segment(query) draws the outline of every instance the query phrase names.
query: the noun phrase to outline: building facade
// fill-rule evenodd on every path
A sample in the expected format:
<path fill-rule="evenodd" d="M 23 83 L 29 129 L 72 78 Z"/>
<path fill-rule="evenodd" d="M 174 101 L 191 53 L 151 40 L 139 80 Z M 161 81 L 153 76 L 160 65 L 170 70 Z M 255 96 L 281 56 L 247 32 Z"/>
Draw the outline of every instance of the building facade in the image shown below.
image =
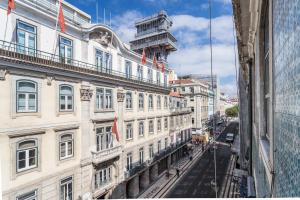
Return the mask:
<path fill-rule="evenodd" d="M 213 103 L 209 101 L 213 99 L 209 97 L 209 86 L 197 80 L 193 79 L 180 79 L 176 80 L 170 81 L 170 85 L 171 89 L 175 92 L 179 92 L 181 94 L 185 97 L 187 102 L 187 106 L 191 108 L 192 112 L 192 124 L 193 129 L 201 129 L 209 119 L 209 107 L 214 104 Z"/>
<path fill-rule="evenodd" d="M 7 21 L 7 29 L 0 29 L 0 86 L 3 90 L 0 95 L 3 101 L 0 105 L 1 115 L 0 127 L 2 190 L 2 198 L 23 200 L 28 199 L 79 199 L 124 198 L 136 197 L 167 168 L 182 156 L 187 143 L 191 137 L 191 118 L 189 109 L 180 104 L 182 108 L 173 112 L 173 97 L 169 95 L 167 68 L 164 73 L 160 70 L 152 67 L 152 62 L 149 58 L 144 66 L 140 64 L 141 55 L 129 49 L 109 27 L 99 24 L 91 24 L 91 17 L 65 1 L 62 3 L 65 16 L 66 29 L 65 33 L 55 30 L 58 1 L 50 1 L 15 0 L 16 8 L 7 16 L 7 1 L 0 0 L 0 23 Z M 173 115 L 181 122 L 178 129 L 173 130 L 170 122 Z M 119 138 L 111 132 L 116 121 Z M 179 139 L 174 141 L 174 133 Z"/>
<path fill-rule="evenodd" d="M 248 170 L 250 175 L 254 177 L 256 197 L 300 197 L 300 184 L 299 180 L 300 168 L 299 155 L 300 134 L 299 130 L 300 124 L 299 87 L 300 68 L 298 59 L 300 42 L 299 37 L 300 26 L 298 21 L 300 1 L 260 0 L 247 1 L 241 0 L 234 0 L 233 4 L 239 54 L 240 68 L 239 75 L 240 123 L 241 141 L 240 158 L 242 166 Z"/>

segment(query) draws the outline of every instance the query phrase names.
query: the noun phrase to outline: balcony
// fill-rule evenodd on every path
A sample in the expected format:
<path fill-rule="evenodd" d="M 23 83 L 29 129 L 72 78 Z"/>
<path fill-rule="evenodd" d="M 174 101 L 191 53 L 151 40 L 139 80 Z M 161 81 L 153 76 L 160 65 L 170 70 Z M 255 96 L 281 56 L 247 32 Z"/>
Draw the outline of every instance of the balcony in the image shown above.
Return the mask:
<path fill-rule="evenodd" d="M 192 113 L 191 107 L 178 107 L 176 108 L 170 108 L 171 114 L 175 114 L 173 115 L 180 114 L 185 114 Z"/>
<path fill-rule="evenodd" d="M 130 170 L 126 171 L 125 172 L 125 177 L 126 179 L 131 177 L 138 173 L 147 168 L 147 166 L 148 166 L 146 162 L 145 162 L 141 164 L 139 163 L 141 162 L 134 162 L 136 163 L 132 163 L 132 166 Z"/>
<path fill-rule="evenodd" d="M 92 75 L 101 76 L 107 77 L 116 81 L 122 81 L 123 83 L 129 81 L 136 84 L 143 85 L 149 87 L 155 88 L 159 87 L 159 89 L 169 90 L 167 85 L 163 83 L 154 81 L 140 77 L 134 76 L 127 76 L 124 72 L 118 71 L 112 69 L 104 68 L 100 68 L 93 64 L 88 63 L 69 58 L 62 57 L 57 55 L 35 49 L 30 48 L 14 43 L 4 41 L 0 39 L 0 58 L 16 63 L 20 63 L 20 62 L 32 65 L 33 64 L 49 67 L 55 69 L 60 69 L 68 71 L 75 72 L 83 73 Z"/>
<path fill-rule="evenodd" d="M 112 159 L 121 155 L 122 151 L 121 145 L 113 147 L 112 148 L 106 149 L 99 151 L 92 151 L 92 162 L 96 164 Z"/>

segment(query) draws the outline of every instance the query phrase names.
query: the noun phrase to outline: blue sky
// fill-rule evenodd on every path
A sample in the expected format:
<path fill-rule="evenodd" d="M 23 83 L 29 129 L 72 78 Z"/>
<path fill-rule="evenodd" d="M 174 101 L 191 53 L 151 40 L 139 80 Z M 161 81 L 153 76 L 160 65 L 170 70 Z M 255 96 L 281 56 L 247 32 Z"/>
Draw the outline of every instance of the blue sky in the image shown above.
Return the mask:
<path fill-rule="evenodd" d="M 125 43 L 134 38 L 135 31 L 134 26 L 134 21 L 153 14 L 161 10 L 166 10 L 168 14 L 173 20 L 173 26 L 171 30 L 174 35 L 177 39 L 178 51 L 169 56 L 169 66 L 175 69 L 178 74 L 203 73 L 205 74 L 210 73 L 209 34 L 209 15 L 208 0 L 98 0 L 99 8 L 99 22 L 103 24 L 103 10 L 106 9 L 106 23 L 109 24 L 111 12 L 111 21 L 112 27 Z M 213 61 L 214 73 L 218 74 L 221 84 L 221 90 L 231 96 L 236 95 L 235 70 L 234 63 L 234 52 L 232 26 L 232 13 L 231 0 L 212 0 L 212 12 L 213 56 Z M 96 23 L 96 0 L 65 0 L 74 5 L 92 16 L 92 22 Z"/>

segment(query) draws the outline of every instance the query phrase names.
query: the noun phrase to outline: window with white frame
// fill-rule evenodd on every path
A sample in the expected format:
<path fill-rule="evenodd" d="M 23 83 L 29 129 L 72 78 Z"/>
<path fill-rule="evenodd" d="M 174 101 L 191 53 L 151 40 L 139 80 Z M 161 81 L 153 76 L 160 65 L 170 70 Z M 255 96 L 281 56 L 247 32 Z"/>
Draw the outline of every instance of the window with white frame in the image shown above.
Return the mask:
<path fill-rule="evenodd" d="M 111 166 L 104 168 L 96 171 L 94 175 L 95 179 L 95 189 L 97 189 L 101 187 L 110 183 L 111 183 L 112 179 L 112 166 Z"/>
<path fill-rule="evenodd" d="M 144 108 L 144 95 L 141 93 L 139 93 L 139 102 L 138 100 L 139 104 L 138 106 L 140 110 L 143 110 Z"/>
<path fill-rule="evenodd" d="M 113 108 L 113 94 L 112 89 L 98 88 L 96 90 L 96 109 L 99 110 L 109 110 Z"/>
<path fill-rule="evenodd" d="M 138 80 L 141 80 L 142 82 L 143 78 L 143 66 L 139 65 L 138 64 L 137 70 Z"/>
<path fill-rule="evenodd" d="M 168 146 L 168 138 L 165 138 L 165 150 Z"/>
<path fill-rule="evenodd" d="M 107 73 L 111 73 L 112 71 L 112 54 L 107 52 L 103 53 L 104 60 L 103 67 L 105 72 Z"/>
<path fill-rule="evenodd" d="M 168 128 L 168 117 L 165 117 L 164 120 L 164 129 L 167 130 Z"/>
<path fill-rule="evenodd" d="M 97 68 L 98 71 L 102 71 L 103 65 L 103 51 L 96 49 L 96 56 L 95 54 L 96 60 L 95 60 Z"/>
<path fill-rule="evenodd" d="M 133 138 L 133 127 L 132 123 L 128 123 L 126 126 L 126 139 L 128 140 Z"/>
<path fill-rule="evenodd" d="M 157 131 L 160 132 L 161 132 L 161 119 L 158 119 L 157 122 Z"/>
<path fill-rule="evenodd" d="M 38 164 L 38 150 L 37 141 L 35 140 L 24 140 L 26 141 L 19 142 L 17 145 L 17 153 L 16 151 L 17 157 L 17 172 L 19 172 L 27 170 L 34 168 L 36 168 Z"/>
<path fill-rule="evenodd" d="M 130 79 L 132 76 L 132 63 L 130 61 L 126 61 L 125 64 L 125 70 L 126 78 Z"/>
<path fill-rule="evenodd" d="M 153 81 L 153 73 L 152 69 L 148 68 L 148 75 L 147 73 L 148 78 L 148 82 L 152 83 Z"/>
<path fill-rule="evenodd" d="M 168 99 L 165 95 L 164 100 L 164 108 L 167 109 L 168 107 Z"/>
<path fill-rule="evenodd" d="M 145 122 L 141 121 L 139 123 L 139 136 L 144 136 L 144 123 Z"/>
<path fill-rule="evenodd" d="M 161 149 L 161 141 L 159 139 L 158 144 L 157 152 L 160 153 Z"/>
<path fill-rule="evenodd" d="M 59 55 L 61 62 L 68 64 L 71 64 L 73 55 L 73 44 L 72 40 L 66 38 L 61 36 L 59 36 Z"/>
<path fill-rule="evenodd" d="M 36 44 L 37 32 L 36 27 L 27 23 L 17 20 L 17 31 L 16 29 L 17 36 L 16 41 L 17 39 L 17 52 L 20 53 L 25 54 L 34 55 L 36 51 Z"/>
<path fill-rule="evenodd" d="M 60 159 L 66 159 L 72 157 L 73 157 L 73 153 L 74 143 L 73 134 L 71 133 L 65 133 L 67 134 L 62 134 L 60 137 L 59 147 L 60 149 Z"/>
<path fill-rule="evenodd" d="M 37 88 L 37 83 L 27 80 L 20 80 L 16 82 L 17 87 L 16 88 L 16 94 L 17 92 L 16 99 L 17 97 L 16 102 L 17 112 L 37 112 L 37 99 L 38 95 Z"/>
<path fill-rule="evenodd" d="M 154 133 L 154 125 L 153 120 L 149 120 L 149 133 Z"/>
<path fill-rule="evenodd" d="M 111 148 L 113 147 L 113 139 L 112 130 L 112 126 L 107 126 L 105 127 L 100 127 L 96 128 L 96 135 L 97 151 L 99 151 Z"/>
<path fill-rule="evenodd" d="M 126 109 L 132 109 L 133 107 L 132 100 L 133 102 L 132 97 L 132 93 L 131 92 L 127 92 L 126 95 Z"/>
<path fill-rule="evenodd" d="M 144 161 L 144 150 L 145 149 L 141 148 L 139 150 L 139 162 L 141 165 Z"/>
<path fill-rule="evenodd" d="M 73 106 L 74 98 L 73 87 L 69 85 L 60 85 L 59 90 L 59 102 L 60 108 L 59 106 L 60 111 L 73 111 Z"/>
<path fill-rule="evenodd" d="M 161 109 L 161 96 L 159 94 L 157 97 L 157 109 Z"/>
<path fill-rule="evenodd" d="M 127 156 L 126 162 L 127 160 L 126 164 L 126 167 L 127 171 L 131 170 L 132 168 L 132 153 L 128 153 Z"/>
<path fill-rule="evenodd" d="M 153 95 L 149 94 L 148 101 L 148 107 L 149 109 L 153 109 Z"/>
<path fill-rule="evenodd" d="M 157 80 L 157 84 L 159 84 L 160 86 L 161 80 L 161 75 L 159 71 L 157 71 L 156 76 Z"/>
<path fill-rule="evenodd" d="M 69 178 L 62 179 L 60 182 L 60 200 L 72 200 L 73 198 L 73 177 L 67 177 Z"/>
<path fill-rule="evenodd" d="M 32 191 L 31 191 L 23 194 L 16 197 L 16 200 L 37 200 L 38 198 L 38 191 L 37 189 Z"/>
<path fill-rule="evenodd" d="M 149 147 L 149 157 L 151 160 L 154 156 L 154 149 L 153 144 L 150 144 Z"/>

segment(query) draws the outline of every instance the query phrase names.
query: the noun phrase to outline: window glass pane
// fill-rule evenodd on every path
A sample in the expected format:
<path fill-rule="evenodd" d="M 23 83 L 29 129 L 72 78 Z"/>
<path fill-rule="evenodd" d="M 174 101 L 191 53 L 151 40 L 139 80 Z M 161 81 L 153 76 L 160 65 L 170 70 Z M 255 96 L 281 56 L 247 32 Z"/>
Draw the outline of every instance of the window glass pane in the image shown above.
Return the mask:
<path fill-rule="evenodd" d="M 18 146 L 20 150 L 21 149 L 35 147 L 36 146 L 36 142 L 33 140 L 29 140 L 21 142 L 20 142 Z"/>
<path fill-rule="evenodd" d="M 31 25 L 22 22 L 18 22 L 18 29 L 22 29 L 28 32 L 35 33 L 35 27 L 33 26 L 29 26 Z"/>
<path fill-rule="evenodd" d="M 73 144 L 72 146 L 72 141 L 69 141 L 68 144 L 68 155 L 72 155 L 73 154 L 72 151 L 73 153 L 72 148 Z"/>
<path fill-rule="evenodd" d="M 61 157 L 65 157 L 66 155 L 66 143 L 61 143 L 61 147 L 60 152 L 61 150 L 60 154 L 61 152 Z"/>
<path fill-rule="evenodd" d="M 72 135 L 70 134 L 66 134 L 61 136 L 61 141 L 65 141 L 72 140 Z"/>
<path fill-rule="evenodd" d="M 73 91 L 72 93 L 72 88 L 69 86 L 61 86 L 60 89 L 60 94 L 63 95 L 72 95 Z"/>
<path fill-rule="evenodd" d="M 35 84 L 31 82 L 24 81 L 20 82 L 22 81 L 18 82 L 18 84 L 17 91 L 22 92 L 36 92 Z"/>
<path fill-rule="evenodd" d="M 18 94 L 18 104 L 17 102 L 18 107 L 18 111 L 22 111 L 25 110 L 26 106 L 25 108 L 25 98 L 26 100 L 25 94 Z"/>
<path fill-rule="evenodd" d="M 33 110 L 32 111 L 36 110 L 36 95 L 34 94 L 29 94 L 29 99 L 28 104 L 29 110 Z"/>
<path fill-rule="evenodd" d="M 72 105 L 73 101 L 72 103 L 72 96 L 68 96 L 68 103 L 67 101 L 68 106 L 68 110 L 71 110 L 73 106 Z"/>
<path fill-rule="evenodd" d="M 30 192 L 29 192 L 25 194 L 21 195 L 17 197 L 17 200 L 37 200 L 37 192 L 36 191 L 32 191 Z"/>

